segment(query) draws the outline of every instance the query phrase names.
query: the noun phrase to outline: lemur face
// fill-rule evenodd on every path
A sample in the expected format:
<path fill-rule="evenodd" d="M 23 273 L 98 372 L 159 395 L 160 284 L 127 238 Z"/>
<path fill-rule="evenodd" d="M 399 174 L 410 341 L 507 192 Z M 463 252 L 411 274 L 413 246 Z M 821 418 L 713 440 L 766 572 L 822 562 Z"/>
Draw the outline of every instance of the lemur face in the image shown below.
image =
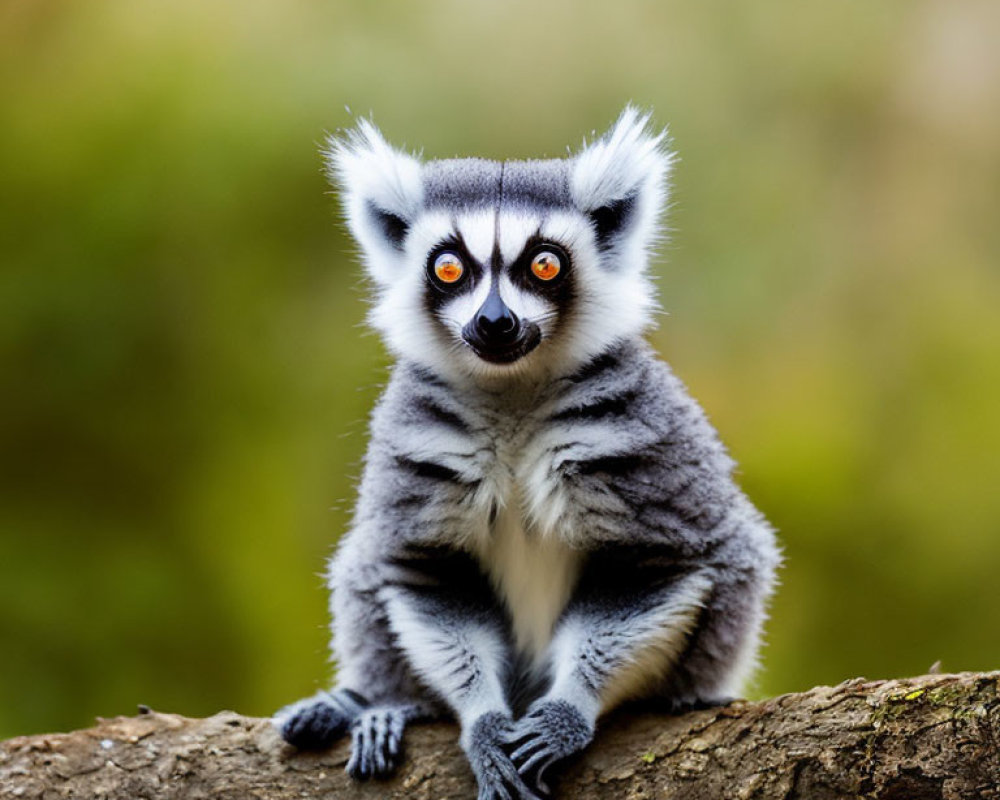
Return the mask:
<path fill-rule="evenodd" d="M 453 159 L 424 162 L 390 147 L 371 123 L 364 121 L 345 136 L 331 138 L 327 152 L 331 176 L 343 191 L 349 223 L 377 291 L 370 319 L 396 354 L 446 375 L 497 376 L 541 370 L 571 370 L 619 339 L 636 333 L 648 324 L 656 300 L 647 276 L 648 255 L 665 195 L 665 179 L 672 157 L 662 149 L 663 134 L 649 134 L 647 118 L 628 108 L 608 134 L 566 159 L 497 162 L 480 159 Z"/>
<path fill-rule="evenodd" d="M 420 244 L 415 257 L 426 247 L 423 298 L 426 312 L 441 325 L 445 334 L 464 344 L 474 357 L 488 365 L 512 365 L 529 356 L 545 341 L 552 341 L 572 315 L 576 283 L 573 252 L 584 253 L 580 237 L 589 230 L 581 214 L 567 215 L 568 198 L 566 161 L 497 163 L 472 159 L 431 162 L 423 169 L 425 213 L 415 222 L 413 231 Z M 475 196 L 463 196 L 463 186 L 479 189 Z"/>

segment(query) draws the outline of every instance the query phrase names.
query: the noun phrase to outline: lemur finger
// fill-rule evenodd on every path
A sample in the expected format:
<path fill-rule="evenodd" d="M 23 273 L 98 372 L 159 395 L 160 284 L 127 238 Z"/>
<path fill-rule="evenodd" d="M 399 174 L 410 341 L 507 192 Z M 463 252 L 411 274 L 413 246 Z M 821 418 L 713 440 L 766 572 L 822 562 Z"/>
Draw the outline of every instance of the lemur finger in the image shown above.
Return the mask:
<path fill-rule="evenodd" d="M 480 776 L 479 780 L 484 789 L 496 793 L 488 796 L 510 800 L 538 800 L 522 779 L 513 763 L 504 758 L 492 759 L 490 767 L 485 774 Z"/>
<path fill-rule="evenodd" d="M 396 759 L 401 755 L 402 749 L 402 739 L 401 734 L 394 731 L 391 731 L 387 737 L 386 742 L 386 751 L 390 759 L 395 763 Z"/>
<path fill-rule="evenodd" d="M 362 781 L 371 776 L 371 746 L 368 727 L 364 725 L 355 725 L 352 731 L 352 753 L 345 770 L 354 778 Z"/>
<path fill-rule="evenodd" d="M 497 784 L 490 782 L 480 786 L 479 793 L 479 800 L 519 800 L 520 795 L 512 791 L 512 787 L 502 780 Z"/>
<path fill-rule="evenodd" d="M 522 778 L 525 778 L 537 769 L 538 776 L 557 759 L 557 756 L 548 750 L 544 749 L 537 752 L 521 765 L 518 770 Z"/>
<path fill-rule="evenodd" d="M 555 754 L 542 752 L 535 755 L 519 769 L 521 776 L 525 783 L 537 791 L 543 798 L 550 798 L 552 793 L 545 776 L 550 768 L 560 760 Z"/>
<path fill-rule="evenodd" d="M 391 768 L 388 751 L 389 747 L 391 711 L 388 711 L 378 717 L 376 723 L 374 749 L 374 773 L 383 775 L 389 772 Z"/>
<path fill-rule="evenodd" d="M 387 740 L 387 744 L 389 755 L 394 758 L 400 755 L 401 749 L 402 739 L 406 722 L 405 716 L 401 713 L 392 715 Z"/>
<path fill-rule="evenodd" d="M 538 736 L 534 736 L 527 741 L 511 754 L 511 760 L 517 763 L 538 753 L 547 749 L 547 743 Z"/>
<path fill-rule="evenodd" d="M 372 770 L 373 775 L 386 775 L 390 770 L 390 766 L 387 759 L 387 755 L 383 747 L 380 745 L 374 748 Z"/>
<path fill-rule="evenodd" d="M 505 751 L 511 753 L 516 751 L 526 745 L 543 738 L 545 733 L 541 726 L 536 723 L 525 718 L 516 723 L 508 735 L 504 737 L 503 742 Z"/>
<path fill-rule="evenodd" d="M 361 779 L 362 743 L 360 730 L 354 729 L 352 733 L 351 753 L 345 769 L 348 774 L 357 779 Z"/>
<path fill-rule="evenodd" d="M 510 793 L 513 800 L 540 800 L 536 794 L 532 791 L 513 765 L 510 765 L 511 769 L 510 774 L 504 775 L 504 784 Z"/>

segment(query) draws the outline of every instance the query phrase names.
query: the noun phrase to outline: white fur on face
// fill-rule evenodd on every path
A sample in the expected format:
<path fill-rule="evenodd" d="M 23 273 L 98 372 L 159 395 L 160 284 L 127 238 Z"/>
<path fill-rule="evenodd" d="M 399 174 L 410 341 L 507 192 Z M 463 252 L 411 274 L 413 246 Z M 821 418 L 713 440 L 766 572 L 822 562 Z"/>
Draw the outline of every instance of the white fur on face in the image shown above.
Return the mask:
<path fill-rule="evenodd" d="M 536 215 L 502 212 L 498 214 L 493 210 L 484 210 L 474 214 L 466 214 L 458 217 L 455 227 L 467 249 L 484 270 L 474 290 L 460 293 L 455 300 L 444 306 L 441 315 L 450 329 L 458 330 L 471 321 L 486 299 L 493 280 L 498 280 L 500 298 L 521 320 L 543 322 L 554 310 L 551 303 L 540 296 L 517 287 L 510 280 L 508 270 L 512 262 L 520 256 L 529 240 L 540 228 L 541 218 Z M 493 264 L 494 251 L 499 248 L 502 265 Z M 494 274 L 499 267 L 499 275 Z"/>
<path fill-rule="evenodd" d="M 499 277 L 499 293 L 502 300 L 520 319 L 534 322 L 542 328 L 543 335 L 552 329 L 552 319 L 557 310 L 550 301 L 536 293 L 527 290 L 513 283 L 506 272 Z"/>
<path fill-rule="evenodd" d="M 473 258 L 485 267 L 489 265 L 492 255 L 496 238 L 496 213 L 493 209 L 488 208 L 469 213 L 464 213 L 457 217 L 455 221 L 456 232 Z"/>
<path fill-rule="evenodd" d="M 397 356 L 411 359 L 444 375 L 500 375 L 511 373 L 571 371 L 619 340 L 639 334 L 650 322 L 657 302 L 647 272 L 650 249 L 655 241 L 657 218 L 666 198 L 665 182 L 673 157 L 663 150 L 664 133 L 649 133 L 649 117 L 628 106 L 608 133 L 583 148 L 569 163 L 570 204 L 565 208 L 538 207 L 428 210 L 423 207 L 422 166 L 416 158 L 391 147 L 369 121 L 362 120 L 354 132 L 328 141 L 329 170 L 344 190 L 344 201 L 351 230 L 364 252 L 366 268 L 376 284 L 376 297 L 369 319 Z M 487 296 L 494 252 L 497 248 L 506 269 L 534 236 L 560 244 L 571 256 L 575 298 L 564 319 L 555 319 L 556 307 L 543 297 L 519 287 L 500 272 L 500 297 L 521 319 L 535 321 L 543 332 L 543 341 L 532 353 L 510 365 L 495 365 L 479 359 L 461 340 L 461 330 L 473 317 Z M 428 312 L 426 262 L 431 249 L 450 238 L 459 238 L 484 271 L 472 292 L 459 289 L 454 300 L 443 306 L 436 317 Z M 589 213 L 620 201 L 628 205 L 627 221 L 615 235 L 599 243 Z M 375 212 L 390 214 L 407 228 L 402 246 L 387 237 L 384 219 Z"/>
<path fill-rule="evenodd" d="M 514 211 L 506 210 L 497 215 L 497 241 L 504 264 L 510 264 L 523 252 L 526 242 L 539 231 L 544 215 L 536 212 Z"/>
<path fill-rule="evenodd" d="M 458 367 L 474 374 L 487 369 L 491 375 L 506 367 L 485 363 L 462 343 L 461 331 L 486 300 L 492 278 L 491 256 L 496 242 L 504 262 L 499 279 L 499 295 L 520 319 L 539 324 L 544 340 L 536 350 L 517 363 L 518 369 L 563 367 L 568 370 L 600 353 L 614 342 L 639 333 L 649 325 L 655 305 L 655 292 L 641 264 L 610 271 L 603 266 L 588 219 L 576 211 L 558 211 L 532 216 L 522 212 L 498 214 L 486 210 L 453 218 L 439 210 L 420 216 L 411 229 L 406 248 L 406 265 L 393 282 L 383 285 L 369 318 L 396 353 L 448 374 Z M 512 282 L 505 269 L 521 255 L 528 241 L 535 236 L 562 246 L 570 255 L 576 299 L 565 319 L 556 318 L 557 310 L 551 301 Z M 457 291 L 455 298 L 440 309 L 437 320 L 429 315 L 423 294 L 427 291 L 426 264 L 428 253 L 443 242 L 459 237 L 484 270 L 473 289 Z"/>
<path fill-rule="evenodd" d="M 541 227 L 541 238 L 560 243 L 571 255 L 576 295 L 572 310 L 561 323 L 559 349 L 568 369 L 585 362 L 598 355 L 612 343 L 638 334 L 649 325 L 656 306 L 655 291 L 645 269 L 645 262 L 624 263 L 614 271 L 606 269 L 603 255 L 598 251 L 592 229 L 585 217 L 574 211 L 559 211 L 548 216 Z"/>
<path fill-rule="evenodd" d="M 444 305 L 439 312 L 439 317 L 443 323 L 456 336 L 456 341 L 460 343 L 460 333 L 463 327 L 471 321 L 485 302 L 490 290 L 490 277 L 487 273 L 479 281 L 473 290 L 461 292 L 452 300 Z"/>

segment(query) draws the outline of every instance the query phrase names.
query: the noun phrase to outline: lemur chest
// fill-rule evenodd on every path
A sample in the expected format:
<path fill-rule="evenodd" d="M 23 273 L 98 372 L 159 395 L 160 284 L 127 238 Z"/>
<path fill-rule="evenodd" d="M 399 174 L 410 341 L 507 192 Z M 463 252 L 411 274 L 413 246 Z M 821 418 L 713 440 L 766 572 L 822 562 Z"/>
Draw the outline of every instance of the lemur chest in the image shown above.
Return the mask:
<path fill-rule="evenodd" d="M 555 624 L 565 607 L 576 584 L 583 556 L 581 549 L 572 546 L 564 528 L 569 497 L 558 471 L 553 469 L 553 444 L 543 432 L 536 431 L 530 423 L 493 444 L 495 458 L 487 469 L 484 484 L 489 487 L 490 505 L 495 511 L 493 520 L 476 543 L 476 555 L 509 613 L 517 649 L 532 658 L 542 657 L 551 638 Z"/>
<path fill-rule="evenodd" d="M 526 530 L 519 507 L 512 503 L 498 512 L 489 537 L 479 542 L 476 554 L 500 599 L 505 603 L 510 617 L 515 644 L 518 650 L 535 659 L 543 655 L 551 638 L 555 624 L 567 604 L 578 577 L 582 553 L 556 537 L 542 536 Z"/>

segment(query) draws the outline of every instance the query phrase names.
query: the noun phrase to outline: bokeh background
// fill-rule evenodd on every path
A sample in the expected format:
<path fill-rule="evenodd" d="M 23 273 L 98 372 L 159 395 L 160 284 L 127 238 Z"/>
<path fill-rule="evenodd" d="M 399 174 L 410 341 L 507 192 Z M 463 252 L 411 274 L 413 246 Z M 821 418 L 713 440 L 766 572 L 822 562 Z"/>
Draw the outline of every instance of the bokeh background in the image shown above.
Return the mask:
<path fill-rule="evenodd" d="M 6 0 L 0 12 L 0 736 L 71 728 L 146 705 L 196 716 L 226 707 L 261 716 L 327 682 L 323 561 L 348 520 L 370 410 L 389 362 L 378 340 L 363 328 L 364 290 L 316 152 L 324 135 L 371 111 L 390 139 L 434 157 L 471 153 L 504 158 L 556 155 L 609 124 L 629 99 L 655 110 L 681 154 L 674 181 L 671 242 L 655 264 L 665 315 L 652 339 L 699 398 L 741 464 L 740 481 L 781 532 L 787 558 L 754 697 L 801 689 L 817 683 L 922 673 L 939 659 L 947 671 L 1000 667 L 1000 6 L 992 0 L 845 0 L 835 3 L 518 0 L 425 2 Z"/>

